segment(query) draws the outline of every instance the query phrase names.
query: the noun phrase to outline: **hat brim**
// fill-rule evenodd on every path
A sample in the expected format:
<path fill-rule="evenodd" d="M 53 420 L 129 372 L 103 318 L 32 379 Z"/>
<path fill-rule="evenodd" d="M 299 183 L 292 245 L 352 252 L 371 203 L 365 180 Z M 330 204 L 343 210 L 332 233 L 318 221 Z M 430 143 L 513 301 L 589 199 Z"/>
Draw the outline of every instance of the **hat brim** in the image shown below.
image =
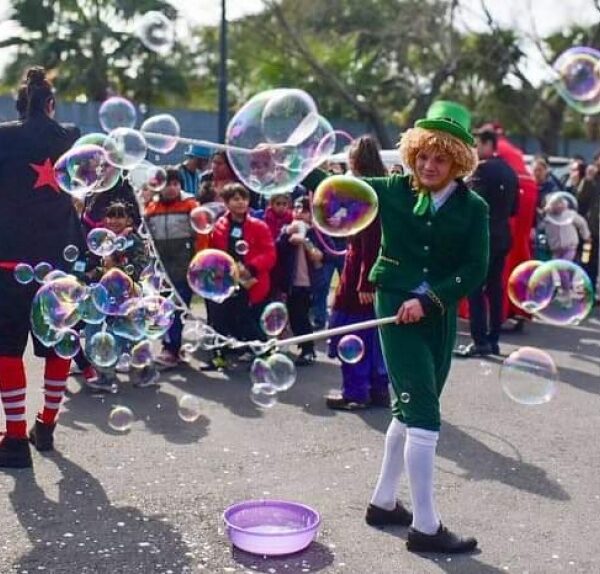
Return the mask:
<path fill-rule="evenodd" d="M 474 146 L 475 140 L 473 136 L 459 125 L 443 119 L 422 119 L 415 122 L 415 127 L 424 129 L 442 131 L 454 136 L 469 146 Z"/>

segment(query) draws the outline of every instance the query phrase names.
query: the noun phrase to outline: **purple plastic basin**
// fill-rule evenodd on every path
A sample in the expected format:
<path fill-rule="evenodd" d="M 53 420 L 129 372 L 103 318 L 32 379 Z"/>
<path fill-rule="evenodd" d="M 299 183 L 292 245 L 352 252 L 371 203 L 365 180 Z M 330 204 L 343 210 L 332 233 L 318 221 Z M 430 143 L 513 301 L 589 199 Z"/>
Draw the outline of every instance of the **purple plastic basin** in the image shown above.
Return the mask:
<path fill-rule="evenodd" d="M 233 545 L 242 550 L 259 555 L 282 555 L 295 553 L 306 548 L 315 538 L 321 521 L 319 513 L 307 506 L 299 503 L 277 500 L 252 500 L 235 504 L 227 508 L 224 513 L 224 518 L 227 534 Z"/>

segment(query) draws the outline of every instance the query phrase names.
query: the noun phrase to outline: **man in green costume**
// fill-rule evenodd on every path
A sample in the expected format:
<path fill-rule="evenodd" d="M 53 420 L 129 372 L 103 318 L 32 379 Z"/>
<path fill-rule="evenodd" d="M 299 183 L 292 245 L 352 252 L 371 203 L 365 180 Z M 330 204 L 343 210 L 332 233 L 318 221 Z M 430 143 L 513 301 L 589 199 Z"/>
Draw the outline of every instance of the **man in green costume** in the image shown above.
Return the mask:
<path fill-rule="evenodd" d="M 399 149 L 403 164 L 410 170 L 411 174 L 365 179 L 377 192 L 382 230 L 381 252 L 370 274 L 370 280 L 377 286 L 376 309 L 378 317 L 396 316 L 396 324 L 383 326 L 380 332 L 384 355 L 394 393 L 393 418 L 387 431 L 381 473 L 366 515 L 367 524 L 378 526 L 392 524 L 408 526 L 407 549 L 418 552 L 460 553 L 475 550 L 476 539 L 459 537 L 442 525 L 434 500 L 434 461 L 440 426 L 440 396 L 449 371 L 456 332 L 456 304 L 482 283 L 487 273 L 489 245 L 488 208 L 484 200 L 466 187 L 463 178 L 475 170 L 477 159 L 470 130 L 470 115 L 467 109 L 455 102 L 437 101 L 430 108 L 425 119 L 420 120 L 402 136 Z M 398 482 L 406 466 L 413 508 L 412 514 L 396 498 Z M 311 190 L 323 175 L 317 171 L 310 174 L 305 183 Z"/>

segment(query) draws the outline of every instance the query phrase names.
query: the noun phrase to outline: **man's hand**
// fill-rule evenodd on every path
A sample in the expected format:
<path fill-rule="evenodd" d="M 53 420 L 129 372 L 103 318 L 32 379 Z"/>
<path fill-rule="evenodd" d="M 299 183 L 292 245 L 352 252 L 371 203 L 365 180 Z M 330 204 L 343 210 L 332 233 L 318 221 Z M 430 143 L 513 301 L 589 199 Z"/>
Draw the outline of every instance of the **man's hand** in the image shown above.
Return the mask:
<path fill-rule="evenodd" d="M 398 310 L 396 317 L 396 323 L 399 324 L 415 323 L 421 320 L 425 314 L 422 306 L 419 300 L 414 298 L 404 302 Z"/>

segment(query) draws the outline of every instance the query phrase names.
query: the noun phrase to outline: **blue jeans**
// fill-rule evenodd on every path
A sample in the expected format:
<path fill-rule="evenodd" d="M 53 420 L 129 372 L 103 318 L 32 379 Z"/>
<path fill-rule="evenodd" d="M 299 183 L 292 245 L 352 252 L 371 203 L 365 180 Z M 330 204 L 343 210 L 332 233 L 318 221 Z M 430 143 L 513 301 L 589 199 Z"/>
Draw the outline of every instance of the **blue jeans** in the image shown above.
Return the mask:
<path fill-rule="evenodd" d="M 181 320 L 182 312 L 180 311 L 176 311 L 173 322 L 163 339 L 163 348 L 175 355 L 179 353 L 181 347 L 182 341 L 183 324 Z M 192 291 L 186 280 L 173 283 L 173 287 L 177 292 L 186 306 L 189 306 L 193 295 Z"/>
<path fill-rule="evenodd" d="M 335 259 L 327 261 L 323 266 L 322 273 L 323 279 L 319 286 L 314 289 L 312 294 L 313 298 L 312 310 L 313 323 L 316 330 L 322 329 L 326 326 L 328 318 L 327 301 L 334 272 L 336 269 L 340 277 L 344 266 L 344 257 L 336 257 Z"/>

